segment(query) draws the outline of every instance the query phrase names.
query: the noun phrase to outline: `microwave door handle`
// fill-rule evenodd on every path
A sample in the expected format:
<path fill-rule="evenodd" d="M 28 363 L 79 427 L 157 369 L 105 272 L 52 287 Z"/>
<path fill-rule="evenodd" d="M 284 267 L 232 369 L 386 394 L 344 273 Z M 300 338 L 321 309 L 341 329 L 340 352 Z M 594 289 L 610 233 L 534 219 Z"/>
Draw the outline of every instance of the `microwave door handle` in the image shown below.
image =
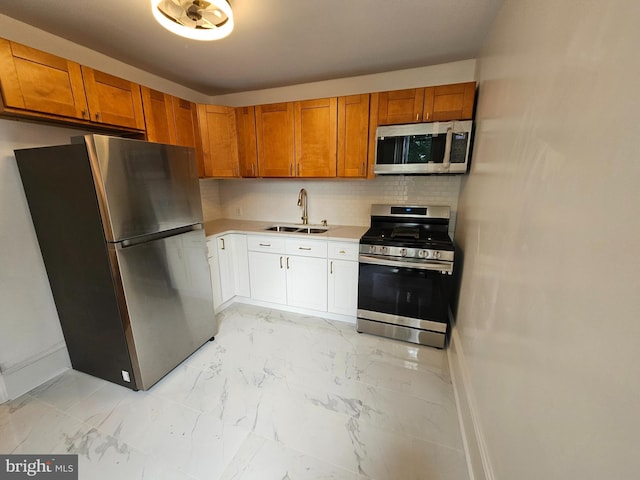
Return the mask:
<path fill-rule="evenodd" d="M 443 166 L 445 171 L 448 171 L 450 166 L 450 162 L 452 142 L 453 129 L 452 127 L 448 127 L 446 132 L 445 149 L 443 161 Z"/>

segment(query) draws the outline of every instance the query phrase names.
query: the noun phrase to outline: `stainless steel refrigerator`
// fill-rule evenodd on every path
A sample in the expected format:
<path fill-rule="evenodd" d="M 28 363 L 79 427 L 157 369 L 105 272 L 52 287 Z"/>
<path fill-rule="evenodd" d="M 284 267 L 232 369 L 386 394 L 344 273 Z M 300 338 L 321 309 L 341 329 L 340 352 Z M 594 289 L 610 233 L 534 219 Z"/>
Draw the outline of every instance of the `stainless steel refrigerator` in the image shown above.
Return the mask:
<path fill-rule="evenodd" d="M 214 311 L 194 149 L 101 135 L 74 137 L 69 145 L 19 150 L 14 152 L 73 368 L 130 388 L 146 390 L 216 334 L 217 328 Z"/>

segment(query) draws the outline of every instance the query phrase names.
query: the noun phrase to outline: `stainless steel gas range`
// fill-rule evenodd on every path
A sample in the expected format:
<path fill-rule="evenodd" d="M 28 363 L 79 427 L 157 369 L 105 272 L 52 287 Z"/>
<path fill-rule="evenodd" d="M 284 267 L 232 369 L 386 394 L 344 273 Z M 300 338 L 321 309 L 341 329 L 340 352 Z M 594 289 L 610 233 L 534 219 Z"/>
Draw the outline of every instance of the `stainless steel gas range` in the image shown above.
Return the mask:
<path fill-rule="evenodd" d="M 454 245 L 448 234 L 450 208 L 445 206 L 372 205 L 370 229 L 360 239 L 357 331 L 442 348 L 447 344 L 450 327 L 450 307 L 453 289 Z"/>

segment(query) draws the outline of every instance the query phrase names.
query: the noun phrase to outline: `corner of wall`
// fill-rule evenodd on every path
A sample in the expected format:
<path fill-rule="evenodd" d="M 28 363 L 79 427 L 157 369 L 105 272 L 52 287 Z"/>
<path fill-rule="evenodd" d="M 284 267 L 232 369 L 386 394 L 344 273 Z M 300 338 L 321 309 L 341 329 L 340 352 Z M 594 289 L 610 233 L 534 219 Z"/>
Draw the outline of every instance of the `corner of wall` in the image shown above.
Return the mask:
<path fill-rule="evenodd" d="M 8 392 L 7 392 L 3 377 L 1 373 L 0 374 L 0 404 L 4 403 L 9 400 Z"/>

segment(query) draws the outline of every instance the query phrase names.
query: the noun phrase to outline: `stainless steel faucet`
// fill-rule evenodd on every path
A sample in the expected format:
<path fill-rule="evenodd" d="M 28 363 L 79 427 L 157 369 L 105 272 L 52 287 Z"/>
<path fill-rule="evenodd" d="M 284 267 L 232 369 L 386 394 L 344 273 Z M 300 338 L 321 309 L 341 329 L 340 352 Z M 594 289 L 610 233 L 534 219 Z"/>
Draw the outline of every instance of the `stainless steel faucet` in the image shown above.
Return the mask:
<path fill-rule="evenodd" d="M 308 223 L 308 219 L 307 198 L 307 194 L 306 189 L 302 188 L 299 193 L 297 205 L 303 207 L 303 212 L 301 217 L 303 225 L 307 225 Z"/>

